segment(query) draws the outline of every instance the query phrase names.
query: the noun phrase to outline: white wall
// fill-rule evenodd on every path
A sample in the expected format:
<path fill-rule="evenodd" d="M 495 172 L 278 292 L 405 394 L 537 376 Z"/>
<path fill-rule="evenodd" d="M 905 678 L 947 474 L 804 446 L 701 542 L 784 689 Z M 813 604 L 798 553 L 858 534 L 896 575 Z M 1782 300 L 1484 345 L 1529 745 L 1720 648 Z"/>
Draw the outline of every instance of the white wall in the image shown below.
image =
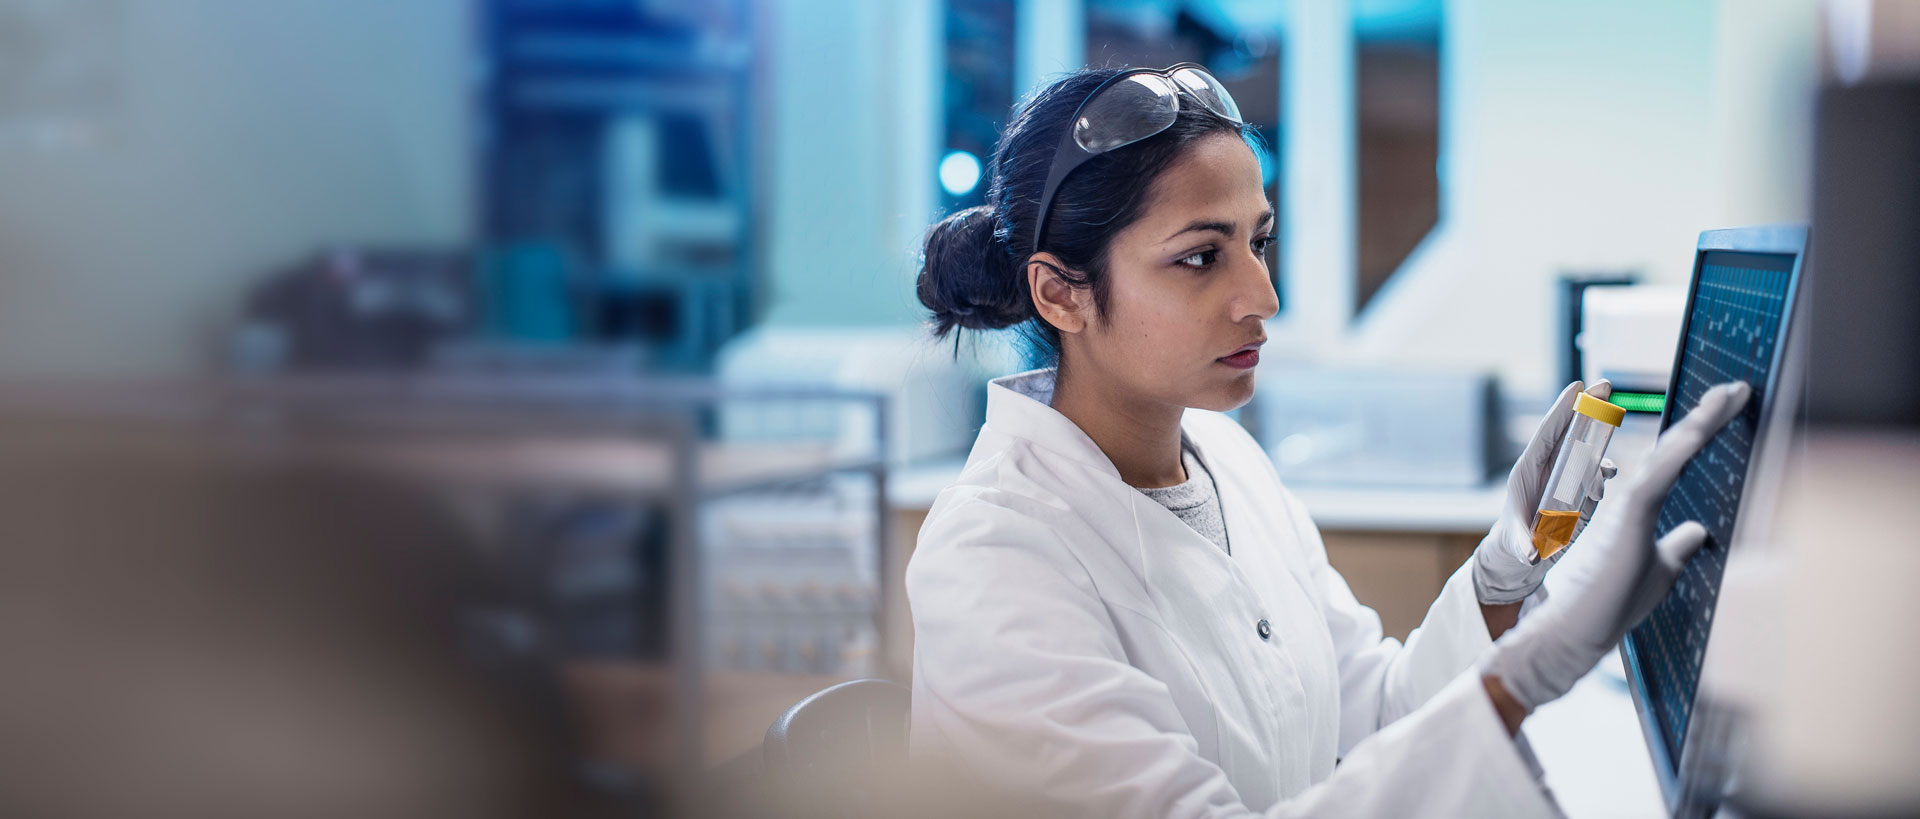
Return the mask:
<path fill-rule="evenodd" d="M 1369 311 L 1329 348 L 1332 360 L 1497 370 L 1511 390 L 1542 392 L 1554 386 L 1555 277 L 1575 269 L 1639 269 L 1654 282 L 1685 282 L 1699 230 L 1750 223 L 1805 219 L 1814 37 L 1813 0 L 1623 0 L 1607 3 L 1525 0 L 1455 0 L 1447 5 L 1443 124 L 1443 211 L 1441 227 L 1377 297 Z M 1295 309 L 1336 309 L 1294 301 Z"/>
<path fill-rule="evenodd" d="M 768 132 L 773 139 L 769 185 L 766 272 L 770 308 L 764 322 L 771 326 L 896 325 L 920 321 L 922 311 L 914 294 L 916 260 L 925 231 L 936 213 L 935 166 L 940 137 L 943 6 L 936 2 L 895 2 L 891 0 L 793 0 L 769 3 L 771 113 Z"/>
<path fill-rule="evenodd" d="M 112 37 L 121 44 L 103 71 L 116 89 L 98 119 L 104 129 L 97 143 L 41 145 L 20 138 L 0 142 L 0 377 L 167 375 L 205 370 L 217 361 L 220 330 L 249 282 L 324 245 L 347 242 L 438 244 L 462 242 L 471 237 L 470 19 L 466 0 L 105 0 L 83 31 L 42 32 L 50 43 Z"/>

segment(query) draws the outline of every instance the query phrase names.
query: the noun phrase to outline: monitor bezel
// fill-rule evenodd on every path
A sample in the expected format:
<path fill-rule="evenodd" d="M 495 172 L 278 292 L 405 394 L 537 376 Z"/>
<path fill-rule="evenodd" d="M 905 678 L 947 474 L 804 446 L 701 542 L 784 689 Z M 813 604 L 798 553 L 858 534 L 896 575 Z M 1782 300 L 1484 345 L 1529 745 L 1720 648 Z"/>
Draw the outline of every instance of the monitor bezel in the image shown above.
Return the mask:
<path fill-rule="evenodd" d="M 1787 379 L 1782 378 L 1795 327 L 1805 259 L 1808 228 L 1794 224 L 1702 231 L 1697 244 L 1667 394 L 1669 399 L 1661 415 L 1659 430 L 1663 433 L 1674 422 L 1675 399 L 1700 282 L 1701 265 L 1708 252 L 1723 251 L 1793 256 L 1779 333 L 1769 364 L 1768 386 L 1763 395 L 1752 450 L 1748 456 L 1745 486 L 1755 486 L 1755 472 L 1763 460 L 1764 449 L 1775 443 L 1766 432 L 1773 429 L 1773 414 L 1784 409 L 1778 398 Z M 1675 761 L 1668 752 L 1664 730 L 1652 713 L 1631 631 L 1617 648 L 1627 677 L 1627 686 L 1648 747 L 1668 812 L 1679 811 L 1684 795 L 1696 789 L 1685 779 L 1698 747 L 1693 741 L 1701 722 L 1690 719 L 1679 744 L 1681 758 Z M 1751 539 L 1745 524 L 1752 514 L 1739 514 L 1728 542 L 1728 564 L 1737 559 L 1735 545 Z M 1689 708 L 1697 707 L 1699 691 L 1706 687 L 1704 677 Z M 1711 651 L 1713 627 L 1709 626 L 1705 651 Z"/>

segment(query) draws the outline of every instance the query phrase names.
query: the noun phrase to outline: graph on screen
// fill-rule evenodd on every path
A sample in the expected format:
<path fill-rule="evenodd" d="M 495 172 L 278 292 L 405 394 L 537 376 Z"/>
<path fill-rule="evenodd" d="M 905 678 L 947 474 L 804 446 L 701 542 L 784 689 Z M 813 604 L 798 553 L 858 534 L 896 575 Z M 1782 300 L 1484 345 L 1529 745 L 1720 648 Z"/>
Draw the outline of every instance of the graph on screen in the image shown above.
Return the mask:
<path fill-rule="evenodd" d="M 1646 703 L 1661 732 L 1670 760 L 1677 764 L 1691 713 L 1734 524 L 1738 514 L 1765 399 L 1790 296 L 1794 255 L 1703 251 L 1670 400 L 1669 426 L 1694 408 L 1708 389 L 1719 383 L 1741 379 L 1753 387 L 1753 398 L 1684 469 L 1660 511 L 1655 533 L 1663 535 L 1685 521 L 1698 520 L 1710 533 L 1706 544 L 1684 570 L 1671 593 L 1629 636 L 1629 649 L 1639 662 Z"/>

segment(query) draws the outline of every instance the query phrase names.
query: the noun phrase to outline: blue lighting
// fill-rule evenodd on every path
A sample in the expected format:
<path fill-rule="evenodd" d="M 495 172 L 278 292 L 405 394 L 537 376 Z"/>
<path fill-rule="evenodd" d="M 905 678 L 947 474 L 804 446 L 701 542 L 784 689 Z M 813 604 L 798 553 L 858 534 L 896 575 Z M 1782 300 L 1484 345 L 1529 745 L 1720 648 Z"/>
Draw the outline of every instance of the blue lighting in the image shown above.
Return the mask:
<path fill-rule="evenodd" d="M 982 170 L 980 160 L 968 151 L 956 150 L 947 154 L 942 160 L 939 167 L 939 176 L 943 187 L 948 194 L 954 196 L 963 196 L 969 194 L 978 186 Z"/>

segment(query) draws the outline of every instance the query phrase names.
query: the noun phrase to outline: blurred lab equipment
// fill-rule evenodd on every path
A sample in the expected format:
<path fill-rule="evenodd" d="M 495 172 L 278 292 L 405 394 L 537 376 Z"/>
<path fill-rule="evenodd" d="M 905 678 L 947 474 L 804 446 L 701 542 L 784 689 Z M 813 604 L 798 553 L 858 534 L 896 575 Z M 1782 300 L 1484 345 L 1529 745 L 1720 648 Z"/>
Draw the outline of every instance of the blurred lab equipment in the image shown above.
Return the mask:
<path fill-rule="evenodd" d="M 1489 374 L 1277 367 L 1262 371 L 1252 412 L 1260 440 L 1288 485 L 1321 484 L 1390 487 L 1482 487 L 1504 463 L 1506 450 L 1497 419 L 1495 379 Z"/>
<path fill-rule="evenodd" d="M 1584 514 L 1590 514 L 1587 501 L 1602 478 L 1602 461 L 1613 433 L 1624 417 L 1624 410 L 1618 406 L 1582 392 L 1576 397 L 1573 416 L 1563 437 L 1532 522 L 1532 560 L 1536 562 L 1550 558 L 1575 538 Z"/>
<path fill-rule="evenodd" d="M 911 651 L 910 624 L 900 600 L 906 551 L 903 547 L 881 579 L 889 593 L 880 596 L 869 578 L 875 576 L 867 512 L 880 502 L 859 482 L 818 481 L 780 494 L 744 497 L 714 507 L 713 542 L 725 550 L 726 567 L 715 575 L 715 597 L 725 608 L 715 662 L 730 667 L 788 666 L 803 669 L 836 664 L 847 673 L 871 667 L 885 654 L 895 672 L 904 674 Z M 962 348 L 932 342 L 919 328 L 834 329 L 758 328 L 734 339 L 716 357 L 717 379 L 729 388 L 804 390 L 823 387 L 885 395 L 888 412 L 881 418 L 857 406 L 772 400 L 731 403 L 717 410 L 717 437 L 736 447 L 783 446 L 795 441 L 832 441 L 833 451 L 847 457 L 871 455 L 877 424 L 885 426 L 885 460 L 894 468 L 959 460 L 983 420 L 982 394 L 988 374 L 1016 369 L 1020 351 L 1005 338 L 972 339 Z M 882 607 L 891 632 L 881 636 L 863 628 L 858 611 L 871 611 L 881 597 L 895 601 Z M 882 636 L 884 648 L 869 641 Z"/>
<path fill-rule="evenodd" d="M 1578 308 L 1580 312 L 1579 334 L 1568 341 L 1578 351 L 1581 370 L 1576 377 L 1591 383 L 1600 378 L 1607 378 L 1613 386 L 1608 401 L 1627 410 L 1611 443 L 1611 459 L 1628 474 L 1635 473 L 1639 460 L 1652 449 L 1658 431 L 1686 299 L 1686 287 L 1677 285 L 1635 284 L 1631 285 L 1592 287 L 1583 291 Z"/>
<path fill-rule="evenodd" d="M 488 244 L 551 242 L 578 252 L 572 273 L 583 306 L 575 325 L 595 343 L 640 345 L 659 370 L 706 373 L 719 346 L 757 319 L 763 298 L 758 272 L 762 259 L 758 213 L 766 201 L 758 140 L 765 134 L 751 50 L 763 24 L 748 0 L 618 3 L 559 0 L 487 0 L 478 4 L 480 101 L 482 230 Z"/>
<path fill-rule="evenodd" d="M 1911 331 L 1920 305 L 1920 222 L 1920 112 L 1920 79 L 1879 81 L 1825 92 L 1819 102 L 1812 263 L 1818 268 L 1807 309 L 1821 330 L 1811 339 L 1808 406 L 1811 421 L 1826 423 L 1920 426 L 1920 379 L 1905 377 L 1920 372 L 1920 335 Z"/>
<path fill-rule="evenodd" d="M 1559 337 L 1557 341 L 1561 382 L 1568 383 L 1586 378 L 1579 338 L 1583 327 L 1585 294 L 1589 288 L 1626 286 L 1638 283 L 1640 276 L 1634 272 L 1591 272 L 1563 273 L 1557 280 L 1558 287 Z"/>
<path fill-rule="evenodd" d="M 648 355 L 644 348 L 630 345 L 570 344 L 531 343 L 508 340 L 474 338 L 444 342 L 435 346 L 425 369 L 437 377 L 498 378 L 524 378 L 528 377 L 621 379 L 636 377 L 647 371 Z"/>
<path fill-rule="evenodd" d="M 574 340 L 579 333 L 578 284 L 573 262 L 563 247 L 550 243 L 516 242 L 484 250 L 475 269 L 480 318 L 477 329 L 480 336 L 526 342 L 558 343 Z"/>
<path fill-rule="evenodd" d="M 896 465 L 964 455 L 984 417 L 984 386 L 989 375 L 1011 371 L 1019 365 L 1018 351 L 1003 338 L 974 339 L 960 351 L 932 341 L 918 327 L 865 329 L 756 328 L 732 341 L 717 354 L 716 374 L 722 383 L 744 387 L 824 385 L 836 388 L 877 391 L 887 395 L 890 410 L 886 422 L 890 446 L 886 456 Z M 720 418 L 721 436 L 727 440 L 745 442 L 840 436 L 854 446 L 872 437 L 866 419 L 829 407 L 758 403 L 724 408 Z"/>
<path fill-rule="evenodd" d="M 253 374 L 286 371 L 392 371 L 419 367 L 437 344 L 470 331 L 474 317 L 472 288 L 467 278 L 468 262 L 459 252 L 367 248 L 340 248 L 317 254 L 266 279 L 247 296 L 240 325 L 231 339 L 230 362 L 236 371 Z"/>
<path fill-rule="evenodd" d="M 875 619 L 878 613 L 877 514 L 871 487 L 855 482 L 819 481 L 714 501 L 701 522 L 712 568 L 708 594 L 715 616 L 708 648 L 713 668 L 735 671 L 762 671 L 859 676 L 873 674 L 879 664 Z"/>
<path fill-rule="evenodd" d="M 1663 399 L 1671 371 L 1673 351 L 1682 322 L 1682 312 L 1686 299 L 1686 287 L 1665 285 L 1631 285 L 1587 289 L 1582 297 L 1580 331 L 1574 342 L 1580 352 L 1582 370 L 1577 377 L 1590 383 L 1605 378 L 1612 383 L 1614 392 L 1609 400 L 1632 412 L 1658 414 L 1664 406 Z"/>

